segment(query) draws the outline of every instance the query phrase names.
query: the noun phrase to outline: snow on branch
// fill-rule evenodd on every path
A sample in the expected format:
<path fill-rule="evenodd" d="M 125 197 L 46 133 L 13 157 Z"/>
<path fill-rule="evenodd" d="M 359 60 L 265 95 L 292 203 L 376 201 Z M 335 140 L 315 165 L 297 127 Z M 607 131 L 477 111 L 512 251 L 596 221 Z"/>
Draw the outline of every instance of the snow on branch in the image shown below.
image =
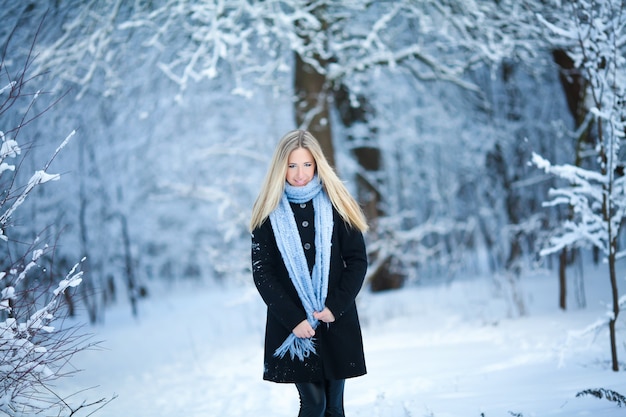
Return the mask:
<path fill-rule="evenodd" d="M 81 98 L 86 92 L 99 71 L 103 72 L 107 81 L 112 86 L 105 91 L 105 95 L 110 94 L 112 88 L 120 84 L 112 59 L 115 53 L 114 43 L 116 30 L 116 21 L 123 3 L 122 0 L 101 2 L 96 0 L 92 0 L 87 4 L 74 9 L 79 12 L 73 18 L 62 26 L 63 33 L 56 41 L 38 51 L 38 72 L 49 72 L 54 79 L 65 80 L 81 87 L 76 98 Z"/>
<path fill-rule="evenodd" d="M 4 171 L 15 171 L 15 165 L 4 162 L 8 158 L 14 158 L 22 152 L 20 148 L 15 140 L 7 140 L 4 132 L 0 131 L 0 139 L 2 142 L 0 149 L 0 177 Z"/>
<path fill-rule="evenodd" d="M 82 282 L 82 278 L 83 272 L 81 271 L 78 272 L 76 271 L 79 266 L 78 262 L 68 273 L 65 279 L 64 279 L 59 283 L 57 288 L 53 292 L 54 295 L 57 296 L 62 293 L 64 293 L 67 288 L 73 287 L 77 287 Z M 80 262 L 84 262 L 87 258 L 83 258 Z"/>
<path fill-rule="evenodd" d="M 32 175 L 27 184 L 22 190 L 21 192 L 4 213 L 0 214 L 0 239 L 5 240 L 5 242 L 7 238 L 2 231 L 3 231 L 7 223 L 16 210 L 21 206 L 28 196 L 36 186 L 43 184 L 49 181 L 55 181 L 60 178 L 60 174 L 50 174 L 43 170 L 38 170 Z M 49 167 L 52 161 L 60 151 L 68 142 L 71 137 L 76 133 L 73 130 L 56 150 L 52 157 L 45 165 L 45 170 Z M 15 156 L 15 151 L 12 155 Z"/>
<path fill-rule="evenodd" d="M 61 305 L 61 297 L 67 288 L 79 285 L 82 279 L 82 271 L 77 271 L 79 265 L 77 263 L 53 292 L 50 300 L 27 317 L 23 316 L 30 310 L 36 307 L 36 301 L 30 299 L 31 295 L 41 290 L 27 287 L 27 277 L 41 268 L 39 262 L 50 249 L 46 243 L 38 249 L 39 237 L 36 237 L 31 247 L 23 256 L 23 261 L 14 263 L 7 271 L 0 272 L 0 280 L 3 287 L 0 298 L 0 321 L 0 343 L 0 412 L 10 416 L 15 415 L 16 410 L 45 410 L 50 408 L 49 400 L 39 390 L 45 388 L 49 382 L 62 376 L 57 372 L 79 348 L 68 348 L 63 342 L 71 343 L 71 340 L 59 338 L 51 324 L 56 318 L 54 314 Z M 58 174 L 48 174 L 46 170 L 54 158 L 67 143 L 74 132 L 72 132 L 57 149 L 43 169 L 35 172 L 11 204 L 8 198 L 0 203 L 0 210 L 5 209 L 4 205 L 9 205 L 0 216 L 0 239 L 8 241 L 6 230 L 12 216 L 36 186 L 61 178 Z M 9 140 L 2 134 L 2 149 L 0 157 L 3 165 L 9 167 L 0 172 L 15 171 L 16 167 L 3 161 L 7 158 L 15 158 L 21 153 L 17 141 Z M 6 189 L 5 194 L 12 195 L 11 189 Z M 30 260 L 26 262 L 26 256 L 30 252 Z"/>
<path fill-rule="evenodd" d="M 600 164 L 593 170 L 570 165 L 554 166 L 537 154 L 533 154 L 532 163 L 544 171 L 567 181 L 570 186 L 549 191 L 552 201 L 543 204 L 549 206 L 568 203 L 575 218 L 564 221 L 562 235 L 551 238 L 551 248 L 545 249 L 542 254 L 552 253 L 580 241 L 587 241 L 608 255 L 621 227 L 623 219 L 626 215 L 626 189 L 624 176 L 619 174 L 621 165 L 620 152 L 626 128 L 626 111 L 623 104 L 626 98 L 626 85 L 624 49 L 626 45 L 618 40 L 623 34 L 626 23 L 622 2 L 616 1 L 598 2 L 594 7 L 583 4 L 569 4 L 572 13 L 561 15 L 552 23 L 540 16 L 540 20 L 548 30 L 547 37 L 553 45 L 566 48 L 576 67 L 581 70 L 588 84 L 589 109 L 586 120 L 594 119 L 597 138 L 596 155 Z"/>
<path fill-rule="evenodd" d="M 49 383 L 66 375 L 63 368 L 74 354 L 87 347 L 77 345 L 85 336 L 67 334 L 69 329 L 56 330 L 53 324 L 62 305 L 64 291 L 68 288 L 78 286 L 82 280 L 83 271 L 79 271 L 79 262 L 75 265 L 52 293 L 52 295 L 44 305 L 37 307 L 37 297 L 30 299 L 34 294 L 44 291 L 36 288 L 25 288 L 26 276 L 34 273 L 41 268 L 38 261 L 51 250 L 46 244 L 42 248 L 32 250 L 31 261 L 22 266 L 17 265 L 2 273 L 1 279 L 5 288 L 1 291 L 0 308 L 0 363 L 0 413 L 13 416 L 17 409 L 33 413 L 50 409 L 50 400 L 47 395 Z M 39 241 L 36 237 L 34 245 Z"/>
<path fill-rule="evenodd" d="M 608 254 L 608 242 L 607 224 L 602 215 L 602 208 L 603 200 L 606 195 L 605 189 L 608 182 L 607 176 L 599 173 L 571 165 L 554 165 L 534 152 L 532 158 L 532 163 L 546 173 L 554 175 L 567 181 L 569 185 L 568 187 L 550 189 L 549 194 L 551 200 L 544 202 L 544 206 L 549 207 L 564 204 L 570 206 L 574 215 L 572 219 L 563 221 L 560 233 L 549 239 L 549 247 L 545 248 L 539 253 L 543 256 L 557 252 L 565 247 L 574 246 L 578 243 L 586 242 Z M 621 219 L 622 213 L 618 210 L 614 215 L 614 221 Z"/>
<path fill-rule="evenodd" d="M 332 81 L 349 78 L 356 73 L 383 67 L 393 71 L 401 66 L 419 79 L 437 79 L 450 81 L 473 91 L 476 87 L 462 77 L 463 72 L 477 63 L 496 63 L 520 50 L 533 54 L 535 43 L 526 36 L 536 27 L 535 15 L 517 2 L 446 1 L 436 0 L 403 0 L 391 2 L 281 0 L 258 1 L 215 1 L 169 0 L 147 4 L 117 1 L 107 2 L 92 1 L 78 10 L 62 28 L 62 36 L 41 51 L 41 69 L 80 86 L 79 98 L 89 88 L 97 73 L 104 74 L 107 94 L 120 85 L 115 63 L 136 52 L 130 49 L 135 46 L 154 48 L 156 66 L 184 91 L 192 81 L 215 79 L 221 73 L 230 73 L 237 83 L 234 92 L 245 91 L 240 84 L 244 79 L 267 84 L 269 79 L 280 80 L 292 69 L 294 52 L 309 65 Z M 140 39 L 131 45 L 129 38 Z"/>
<path fill-rule="evenodd" d="M 565 13 L 554 16 L 554 20 L 539 19 L 548 28 L 546 35 L 549 42 L 565 51 L 585 80 L 584 94 L 586 110 L 594 122 L 589 132 L 594 141 L 595 156 L 590 165 L 595 172 L 578 167 L 568 166 L 553 167 L 540 157 L 533 155 L 533 163 L 545 171 L 567 180 L 570 186 L 549 191 L 553 200 L 545 205 L 568 204 L 571 214 L 564 220 L 560 233 L 550 239 L 550 247 L 543 250 L 542 254 L 552 253 L 562 248 L 584 242 L 590 243 L 604 253 L 609 266 L 609 277 L 611 284 L 612 306 L 607 314 L 608 318 L 592 325 L 593 330 L 608 324 L 613 372 L 620 370 L 617 355 L 615 326 L 624 298 L 619 296 L 615 266 L 616 260 L 625 255 L 624 251 L 618 253 L 619 240 L 626 215 L 626 180 L 624 176 L 623 143 L 626 126 L 626 70 L 625 45 L 623 41 L 626 24 L 626 11 L 622 0 L 606 0 L 587 2 L 569 2 Z"/>
<path fill-rule="evenodd" d="M 9 99 L 0 102 L 0 114 L 9 116 L 1 120 L 17 120 L 17 126 L 0 132 L 0 175 L 2 182 L 0 205 L 0 237 L 3 241 L 3 269 L 0 273 L 0 369 L 0 415 L 12 416 L 41 415 L 75 415 L 76 411 L 86 407 L 82 405 L 74 409 L 54 391 L 53 381 L 78 372 L 74 369 L 67 369 L 74 354 L 96 345 L 85 342 L 88 336 L 70 325 L 55 327 L 55 321 L 66 318 L 69 313 L 65 303 L 70 295 L 66 289 L 77 286 L 81 283 L 83 273 L 78 262 L 61 281 L 55 284 L 57 271 L 51 255 L 55 251 L 37 234 L 28 246 L 26 237 L 12 236 L 13 216 L 37 186 L 60 179 L 60 175 L 48 173 L 52 162 L 76 132 L 71 132 L 56 149 L 43 167 L 32 174 L 26 184 L 22 184 L 26 157 L 34 154 L 27 153 L 14 163 L 9 162 L 22 154 L 17 139 L 18 134 L 31 121 L 47 112 L 57 101 L 47 106 L 32 118 L 30 113 L 40 94 L 39 90 L 30 96 L 30 103 L 22 106 L 18 99 L 27 95 L 24 91 L 26 85 L 36 78 L 28 75 L 33 61 L 35 41 L 23 59 L 24 63 L 14 75 L 5 65 L 9 60 L 9 45 L 10 35 L 2 53 L 0 77 L 16 80 L 0 92 L 5 93 L 10 88 Z M 43 25 L 43 19 L 35 35 L 35 40 Z M 14 136 L 10 138 L 4 132 L 9 132 Z"/>
<path fill-rule="evenodd" d="M 403 253 L 402 258 L 396 260 L 413 268 L 402 268 L 408 271 L 415 271 L 420 265 L 424 265 L 433 260 L 438 260 L 450 270 L 454 269 L 460 260 L 455 258 L 455 254 L 449 251 L 449 239 L 456 239 L 462 242 L 464 237 L 471 236 L 476 226 L 475 219 L 469 218 L 463 221 L 448 220 L 444 219 L 437 221 L 425 221 L 416 226 L 408 229 L 399 227 L 396 224 L 402 220 L 398 217 L 382 218 L 379 227 L 379 235 L 368 244 L 368 250 L 372 253 L 376 253 L 376 261 L 368 270 L 368 278 L 376 272 L 378 268 L 388 260 L 392 254 Z"/>

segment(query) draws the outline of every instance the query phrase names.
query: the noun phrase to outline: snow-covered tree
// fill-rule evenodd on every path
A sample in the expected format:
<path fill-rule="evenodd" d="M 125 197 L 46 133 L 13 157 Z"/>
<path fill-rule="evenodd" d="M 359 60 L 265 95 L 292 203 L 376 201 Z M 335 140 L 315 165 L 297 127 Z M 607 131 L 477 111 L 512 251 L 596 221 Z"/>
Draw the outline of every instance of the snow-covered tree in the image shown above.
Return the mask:
<path fill-rule="evenodd" d="M 53 83 L 72 88 L 61 115 L 37 123 L 38 132 L 55 131 L 76 118 L 82 141 L 60 157 L 68 173 L 78 179 L 57 192 L 47 191 L 41 204 L 51 210 L 31 209 L 38 224 L 47 224 L 50 215 L 67 230 L 63 258 L 88 258 L 83 265 L 91 279 L 80 287 L 94 322 L 114 296 L 125 290 L 133 307 L 151 279 L 170 281 L 186 278 L 215 282 L 249 279 L 246 224 L 249 210 L 277 137 L 295 125 L 313 129 L 365 208 L 373 226 L 369 236 L 372 289 L 397 287 L 407 280 L 450 278 L 471 273 L 488 263 L 497 280 L 515 282 L 525 262 L 532 263 L 536 236 L 548 221 L 535 213 L 542 191 L 529 186 L 528 150 L 537 149 L 551 157 L 557 154 L 553 132 L 564 103 L 548 49 L 538 48 L 536 12 L 551 2 L 483 1 L 243 1 L 71 1 L 13 5 L 0 11 L 6 21 L 16 20 L 24 31 L 45 12 L 48 24 L 37 51 L 41 67 Z"/>
<path fill-rule="evenodd" d="M 533 162 L 540 168 L 565 180 L 568 185 L 550 190 L 551 200 L 545 204 L 551 206 L 563 204 L 570 206 L 573 213 L 572 218 L 563 222 L 561 229 L 552 238 L 542 254 L 550 254 L 567 247 L 578 245 L 589 245 L 600 250 L 607 261 L 612 292 L 612 304 L 607 315 L 613 371 L 619 371 L 615 331 L 620 310 L 626 302 L 626 297 L 620 297 L 617 282 L 616 262 L 626 254 L 619 246 L 619 239 L 626 214 L 626 177 L 624 173 L 624 152 L 623 148 L 626 126 L 626 2 L 619 0 L 575 1 L 567 6 L 569 13 L 561 16 L 557 21 L 543 21 L 553 37 L 551 41 L 563 47 L 587 81 L 587 92 L 589 113 L 581 129 L 590 128 L 595 146 L 590 168 L 583 168 L 573 165 L 554 165 L 539 155 L 534 155 Z"/>
<path fill-rule="evenodd" d="M 367 211 L 378 239 L 387 239 L 393 229 L 379 230 L 378 216 L 397 216 L 388 210 L 388 182 L 384 173 L 384 144 L 368 107 L 366 94 L 372 74 L 384 73 L 418 87 L 443 82 L 474 94 L 482 94 L 479 87 L 466 77 L 467 71 L 482 65 L 496 64 L 504 58 L 525 59 L 536 54 L 534 44 L 521 35 L 521 28 L 533 28 L 518 24 L 520 17 L 529 18 L 527 7 L 514 2 L 445 1 L 399 2 L 285 0 L 261 2 L 219 1 L 189 1 L 122 4 L 118 1 L 94 2 L 67 12 L 60 36 L 41 52 L 43 68 L 78 86 L 80 98 L 94 89 L 107 97 L 124 88 L 119 63 L 128 61 L 128 47 L 135 42 L 158 51 L 157 57 L 148 58 L 149 65 L 155 66 L 180 87 L 179 102 L 190 95 L 191 86 L 206 80 L 229 80 L 227 86 L 233 94 L 248 97 L 259 93 L 255 86 L 263 86 L 277 93 L 293 96 L 295 124 L 313 131 L 323 144 L 329 159 L 335 160 L 335 148 L 339 147 L 352 155 L 359 181 L 359 196 Z M 465 227 L 456 222 L 441 222 L 451 227 L 444 234 L 462 234 Z M 378 265 L 388 265 L 398 254 L 377 254 Z M 361 112 L 360 124 L 351 122 L 350 112 Z M 343 105 L 342 117 L 338 119 L 331 114 Z M 398 224 L 394 218 L 381 224 Z M 391 271 L 381 273 L 383 282 Z M 340 119 L 345 126 L 333 125 Z M 337 166 L 341 170 L 350 170 L 345 166 Z"/>
<path fill-rule="evenodd" d="M 103 402 L 73 406 L 55 392 L 54 382 L 75 372 L 68 365 L 75 354 L 94 345 L 87 342 L 87 336 L 77 328 L 62 324 L 68 313 L 66 302 L 73 287 L 78 287 L 84 277 L 78 262 L 58 277 L 56 268 L 48 270 L 49 258 L 54 256 L 54 247 L 47 243 L 43 234 L 30 235 L 26 232 L 18 232 L 24 228 L 19 214 L 41 186 L 60 179 L 60 175 L 49 173 L 50 165 L 76 132 L 71 132 L 60 144 L 49 160 L 22 183 L 24 162 L 30 154 L 29 146 L 21 147 L 17 139 L 27 135 L 29 123 L 44 114 L 33 111 L 34 103 L 45 95 L 40 91 L 30 91 L 33 80 L 29 73 L 33 57 L 29 54 L 22 65 L 12 60 L 8 48 L 11 36 L 3 48 L 0 63 L 0 118 L 3 125 L 16 118 L 20 121 L 16 127 L 6 126 L 0 132 L 0 260 L 0 414 L 10 416 L 39 415 L 50 412 L 56 415 L 73 415 L 80 410 Z"/>

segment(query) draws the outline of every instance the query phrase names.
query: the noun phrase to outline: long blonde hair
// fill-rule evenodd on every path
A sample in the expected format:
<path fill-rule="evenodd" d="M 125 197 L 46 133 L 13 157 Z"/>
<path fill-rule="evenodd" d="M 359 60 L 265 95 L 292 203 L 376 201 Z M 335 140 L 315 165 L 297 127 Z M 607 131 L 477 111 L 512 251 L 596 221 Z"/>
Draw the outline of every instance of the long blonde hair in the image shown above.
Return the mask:
<path fill-rule="evenodd" d="M 326 192 L 334 207 L 345 222 L 363 232 L 369 228 L 362 210 L 356 201 L 350 194 L 326 159 L 318 142 L 310 132 L 302 130 L 293 130 L 284 135 L 276 147 L 269 169 L 259 194 L 253 206 L 251 220 L 249 228 L 251 232 L 261 225 L 270 214 L 278 205 L 284 191 L 289 156 L 293 150 L 303 148 L 310 151 L 315 161 L 317 173 Z"/>

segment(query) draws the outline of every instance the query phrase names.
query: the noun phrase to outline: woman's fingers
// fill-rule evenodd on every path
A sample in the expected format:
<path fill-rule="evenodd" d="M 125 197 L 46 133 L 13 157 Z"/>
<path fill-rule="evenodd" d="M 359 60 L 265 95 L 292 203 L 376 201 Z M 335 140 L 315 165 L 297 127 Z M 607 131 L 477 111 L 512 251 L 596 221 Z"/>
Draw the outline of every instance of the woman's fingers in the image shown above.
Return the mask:
<path fill-rule="evenodd" d="M 314 312 L 314 314 L 313 314 L 316 319 L 326 323 L 331 323 L 335 321 L 335 318 L 332 312 L 326 307 L 320 312 Z"/>
<path fill-rule="evenodd" d="M 292 331 L 296 337 L 301 338 L 309 338 L 314 336 L 315 332 L 308 321 L 304 320 L 296 326 Z"/>

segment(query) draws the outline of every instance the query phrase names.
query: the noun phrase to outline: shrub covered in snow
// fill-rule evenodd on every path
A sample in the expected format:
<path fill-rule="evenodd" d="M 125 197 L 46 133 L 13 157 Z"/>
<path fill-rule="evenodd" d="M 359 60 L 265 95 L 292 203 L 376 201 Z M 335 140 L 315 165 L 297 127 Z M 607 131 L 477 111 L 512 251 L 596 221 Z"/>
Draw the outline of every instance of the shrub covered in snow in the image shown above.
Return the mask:
<path fill-rule="evenodd" d="M 54 252 L 54 246 L 50 246 L 41 235 L 30 237 L 21 236 L 15 229 L 28 220 L 15 216 L 28 197 L 34 198 L 33 190 L 45 183 L 59 179 L 60 175 L 47 172 L 56 155 L 60 152 L 74 134 L 70 133 L 43 167 L 29 176 L 24 176 L 24 160 L 32 154 L 23 151 L 17 139 L 31 119 L 43 115 L 47 109 L 32 116 L 34 104 L 41 96 L 40 92 L 28 93 L 25 88 L 29 80 L 27 70 L 32 62 L 31 56 L 13 75 L 5 55 L 0 63 L 0 117 L 0 149 L 0 415 L 16 416 L 33 415 L 75 415 L 78 410 L 104 402 L 104 400 L 72 407 L 65 399 L 56 394 L 53 382 L 76 371 L 68 366 L 73 355 L 93 345 L 88 343 L 86 334 L 80 332 L 76 327 L 59 325 L 55 327 L 68 314 L 63 305 L 69 288 L 78 286 L 84 277 L 79 262 L 51 285 L 48 277 L 47 260 Z M 16 121 L 17 127 L 6 127 Z"/>

